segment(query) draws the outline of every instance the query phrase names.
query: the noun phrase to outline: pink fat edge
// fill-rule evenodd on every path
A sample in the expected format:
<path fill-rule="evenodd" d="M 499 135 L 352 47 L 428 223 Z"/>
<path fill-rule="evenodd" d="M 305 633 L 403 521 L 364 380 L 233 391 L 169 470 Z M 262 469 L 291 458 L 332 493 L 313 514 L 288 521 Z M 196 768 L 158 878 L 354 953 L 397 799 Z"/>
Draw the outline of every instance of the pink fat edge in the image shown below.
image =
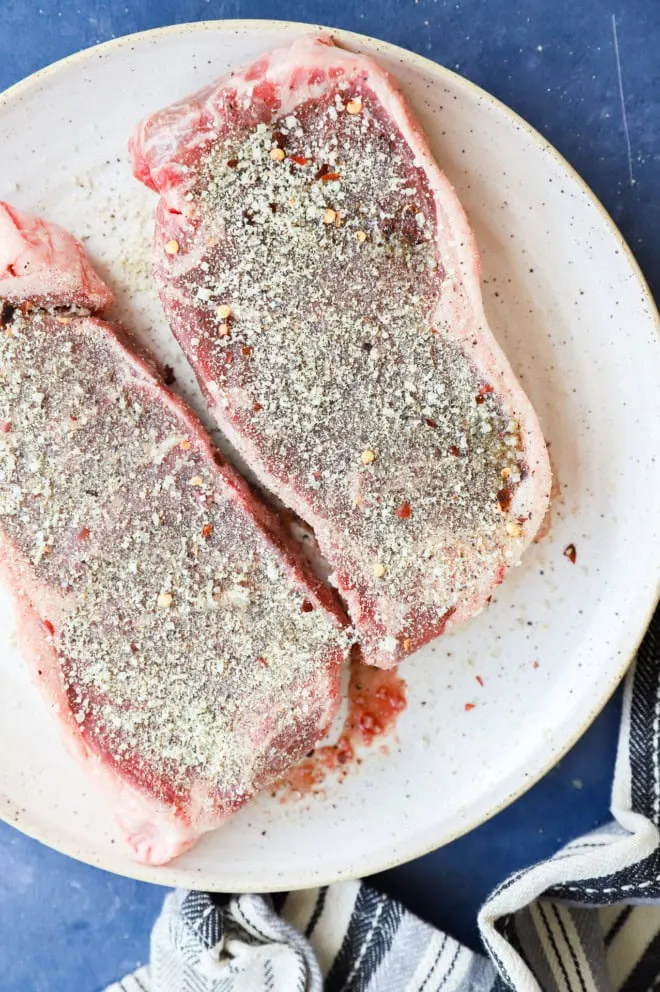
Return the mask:
<path fill-rule="evenodd" d="M 37 300 L 55 307 L 79 307 L 95 312 L 109 307 L 113 300 L 111 292 L 92 267 L 81 244 L 70 234 L 59 226 L 15 209 L 4 201 L 0 201 L 0 298 L 16 304 Z"/>

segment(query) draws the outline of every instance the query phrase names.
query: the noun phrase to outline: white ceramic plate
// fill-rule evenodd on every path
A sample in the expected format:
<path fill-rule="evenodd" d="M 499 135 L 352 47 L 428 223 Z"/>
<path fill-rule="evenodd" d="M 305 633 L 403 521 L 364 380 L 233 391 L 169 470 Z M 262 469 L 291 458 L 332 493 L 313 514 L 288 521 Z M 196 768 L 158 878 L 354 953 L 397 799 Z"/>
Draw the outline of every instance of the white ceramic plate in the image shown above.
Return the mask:
<path fill-rule="evenodd" d="M 658 594 L 660 491 L 660 356 L 657 317 L 639 272 L 614 226 L 575 174 L 542 138 L 495 100 L 451 72 L 401 50 L 354 35 L 332 32 L 341 43 L 375 55 L 395 74 L 423 124 L 438 160 L 455 185 L 473 223 L 482 254 L 486 307 L 493 329 L 533 401 L 548 439 L 561 494 L 554 506 L 551 531 L 501 587 L 490 608 L 463 630 L 435 642 L 404 664 L 410 700 L 386 755 L 376 748 L 343 784 L 329 783 L 325 796 L 284 804 L 264 796 L 167 868 L 137 867 L 125 856 L 104 800 L 67 755 L 45 705 L 25 674 L 16 650 L 8 600 L 0 597 L 0 812 L 8 821 L 60 850 L 106 869 L 157 882 L 230 891 L 296 888 L 384 869 L 435 848 L 487 819 L 536 781 L 582 733 L 612 693 L 639 642 Z M 0 196 L 59 222 L 86 239 L 89 252 L 118 294 L 118 313 L 177 370 L 186 395 L 200 408 L 194 385 L 167 332 L 150 283 L 148 247 L 154 198 L 131 179 L 125 143 L 137 119 L 306 30 L 300 25 L 246 21 L 197 24 L 150 32 L 91 49 L 39 73 L 0 96 Z M 561 553 L 570 542 L 578 549 L 575 566 Z"/>

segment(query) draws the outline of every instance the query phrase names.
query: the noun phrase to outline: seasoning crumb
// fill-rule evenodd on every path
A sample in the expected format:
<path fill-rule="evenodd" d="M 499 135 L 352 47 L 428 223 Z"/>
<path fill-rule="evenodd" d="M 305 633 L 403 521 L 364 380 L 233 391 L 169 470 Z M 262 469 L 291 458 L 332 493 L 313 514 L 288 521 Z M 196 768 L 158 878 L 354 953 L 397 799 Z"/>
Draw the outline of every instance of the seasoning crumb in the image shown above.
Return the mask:
<path fill-rule="evenodd" d="M 359 114 L 362 110 L 362 101 L 360 98 L 356 98 L 349 101 L 346 105 L 346 111 L 351 115 L 355 115 Z"/>
<path fill-rule="evenodd" d="M 337 212 L 331 208 L 326 208 L 323 215 L 323 223 L 327 225 L 333 224 L 336 220 L 337 216 Z"/>
<path fill-rule="evenodd" d="M 522 532 L 520 525 L 513 521 L 508 521 L 506 525 L 506 531 L 509 536 L 516 538 L 521 536 Z"/>
<path fill-rule="evenodd" d="M 362 230 L 358 230 L 355 235 L 356 238 L 358 242 L 362 244 L 366 241 L 367 237 L 366 233 Z"/>
<path fill-rule="evenodd" d="M 165 252 L 169 255 L 173 256 L 179 253 L 180 247 L 179 242 L 174 239 L 170 239 L 165 245 Z"/>
<path fill-rule="evenodd" d="M 373 573 L 375 578 L 379 579 L 384 577 L 386 570 L 384 566 L 380 563 L 376 563 L 373 567 Z"/>
<path fill-rule="evenodd" d="M 228 319 L 232 314 L 232 307 L 226 304 L 222 304 L 217 307 L 216 311 L 218 318 L 224 321 Z"/>
<path fill-rule="evenodd" d="M 172 606 L 173 599 L 173 595 L 168 592 L 162 592 L 158 594 L 157 603 L 157 607 L 160 609 L 167 609 Z"/>
<path fill-rule="evenodd" d="M 364 465 L 368 465 L 373 463 L 376 459 L 376 453 L 371 449 L 366 449 L 360 454 L 361 461 Z"/>
<path fill-rule="evenodd" d="M 273 161 L 279 162 L 283 161 L 285 157 L 285 153 L 283 149 L 279 148 L 275 148 L 270 151 L 269 156 Z"/>

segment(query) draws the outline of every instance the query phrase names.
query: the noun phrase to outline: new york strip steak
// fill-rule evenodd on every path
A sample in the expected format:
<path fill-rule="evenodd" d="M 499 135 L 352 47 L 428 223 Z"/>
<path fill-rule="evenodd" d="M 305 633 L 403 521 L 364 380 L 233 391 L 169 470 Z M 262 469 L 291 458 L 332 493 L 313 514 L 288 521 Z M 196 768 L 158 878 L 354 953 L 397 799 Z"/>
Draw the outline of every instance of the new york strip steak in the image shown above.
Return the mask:
<path fill-rule="evenodd" d="M 432 158 L 425 139 L 390 76 L 370 58 L 345 51 L 323 37 L 305 37 L 140 123 L 131 143 L 135 176 L 159 193 L 154 269 L 169 324 L 193 366 L 218 425 L 265 485 L 314 529 L 321 551 L 333 567 L 333 580 L 346 602 L 367 662 L 388 668 L 422 644 L 475 614 L 536 534 L 548 508 L 551 473 L 538 419 L 486 324 L 479 287 L 479 259 L 474 238 L 455 192 Z"/>
<path fill-rule="evenodd" d="M 214 450 L 196 418 L 164 385 L 150 361 L 136 354 L 122 331 L 89 314 L 110 304 L 110 292 L 92 270 L 80 245 L 62 229 L 0 205 L 0 577 L 15 601 L 21 647 L 76 753 L 101 777 L 135 858 L 151 864 L 166 862 L 231 813 L 310 750 L 329 726 L 338 705 L 340 672 L 347 650 L 344 614 L 290 546 L 279 522 Z"/>

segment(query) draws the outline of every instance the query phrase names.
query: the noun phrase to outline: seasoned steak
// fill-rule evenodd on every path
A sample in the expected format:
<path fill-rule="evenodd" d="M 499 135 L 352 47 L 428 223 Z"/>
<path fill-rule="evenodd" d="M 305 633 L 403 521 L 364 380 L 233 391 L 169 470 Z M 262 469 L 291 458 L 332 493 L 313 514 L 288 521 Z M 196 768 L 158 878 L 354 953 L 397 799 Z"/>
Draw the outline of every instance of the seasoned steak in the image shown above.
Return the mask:
<path fill-rule="evenodd" d="M 479 259 L 472 232 L 452 187 L 434 162 L 424 138 L 390 76 L 371 59 L 337 48 L 328 37 L 305 37 L 140 123 L 131 144 L 135 176 L 159 193 L 154 269 L 169 324 L 194 368 L 218 424 L 263 483 L 313 528 L 360 638 L 365 661 L 388 668 L 423 643 L 475 615 L 536 534 L 548 507 L 551 470 L 537 418 L 486 323 L 479 289 Z"/>
<path fill-rule="evenodd" d="M 122 331 L 81 311 L 110 303 L 110 293 L 93 272 L 79 245 L 63 230 L 0 205 L 0 576 L 15 600 L 21 646 L 73 746 L 108 787 L 118 820 L 137 859 L 154 865 L 171 859 L 245 803 L 257 790 L 276 779 L 322 738 L 338 706 L 340 670 L 348 648 L 342 611 L 291 548 L 279 522 L 213 448 L 196 418 L 163 384 L 155 369 L 132 351 Z"/>

